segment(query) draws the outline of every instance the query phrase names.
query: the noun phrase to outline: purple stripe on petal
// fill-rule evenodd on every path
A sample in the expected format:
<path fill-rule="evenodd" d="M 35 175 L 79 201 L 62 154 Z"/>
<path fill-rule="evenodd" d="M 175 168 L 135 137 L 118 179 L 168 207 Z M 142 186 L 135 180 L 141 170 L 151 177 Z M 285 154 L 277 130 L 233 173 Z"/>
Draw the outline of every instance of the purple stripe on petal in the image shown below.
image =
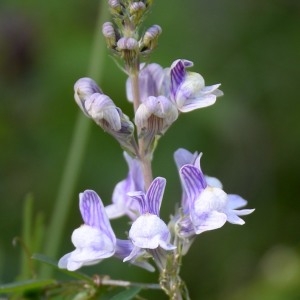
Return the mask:
<path fill-rule="evenodd" d="M 206 188 L 207 185 L 204 176 L 200 170 L 192 165 L 184 165 L 180 170 L 180 176 L 182 180 L 185 187 L 186 192 L 188 196 L 191 200 L 194 200 L 200 193 L 202 191 Z"/>
<path fill-rule="evenodd" d="M 174 62 L 171 67 L 171 94 L 175 97 L 177 90 L 180 85 L 183 81 L 185 77 L 186 72 L 185 71 L 185 67 L 183 61 L 184 60 L 178 60 Z"/>
<path fill-rule="evenodd" d="M 110 224 L 109 220 L 106 214 L 105 209 L 101 200 L 97 193 L 91 190 L 87 190 L 79 194 L 80 200 L 80 204 L 79 202 L 80 210 L 81 214 L 85 224 L 99 229 L 104 232 L 113 240 L 116 238 Z"/>
<path fill-rule="evenodd" d="M 139 204 L 140 214 L 144 214 L 148 212 L 149 210 L 148 206 L 148 202 L 146 200 L 145 194 L 142 192 L 130 192 L 126 194 L 135 201 L 138 201 Z"/>
<path fill-rule="evenodd" d="M 156 177 L 158 178 L 154 179 L 147 192 L 147 197 L 149 209 L 149 213 L 159 216 L 159 212 L 162 200 L 165 187 L 166 183 L 166 179 L 161 177 Z"/>

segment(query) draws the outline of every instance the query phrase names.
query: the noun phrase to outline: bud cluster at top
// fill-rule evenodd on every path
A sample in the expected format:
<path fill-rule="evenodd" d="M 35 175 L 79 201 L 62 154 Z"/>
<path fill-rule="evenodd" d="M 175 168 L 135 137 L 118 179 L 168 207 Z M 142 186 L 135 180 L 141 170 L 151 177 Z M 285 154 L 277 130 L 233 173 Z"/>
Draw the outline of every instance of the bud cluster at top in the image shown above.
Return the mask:
<path fill-rule="evenodd" d="M 126 68 L 129 69 L 136 67 L 139 61 L 139 57 L 148 55 L 157 46 L 158 37 L 161 33 L 161 27 L 157 25 L 154 25 L 147 29 L 141 37 L 139 34 L 139 26 L 149 11 L 152 3 L 151 0 L 140 1 L 116 0 L 109 0 L 108 2 L 111 14 L 113 18 L 113 22 L 105 22 L 102 28 L 102 32 L 106 40 L 107 46 L 112 52 L 114 54 L 124 60 Z"/>
<path fill-rule="evenodd" d="M 216 178 L 205 175 L 200 166 L 201 153 L 194 153 L 182 148 L 175 151 L 174 158 L 182 189 L 181 195 L 173 195 L 179 205 L 167 224 L 160 216 L 160 209 L 167 181 L 164 177 L 153 177 L 151 166 L 154 151 L 160 138 L 178 118 L 181 113 L 187 113 L 213 105 L 223 93 L 219 88 L 221 84 L 206 85 L 203 76 L 190 70 L 193 66 L 193 62 L 186 59 L 176 59 L 167 69 L 156 63 L 140 63 L 140 57 L 148 54 L 155 48 L 161 28 L 155 24 L 139 36 L 139 27 L 153 1 L 109 0 L 108 4 L 114 21 L 104 23 L 102 29 L 108 48 L 124 62 L 127 74 L 126 89 L 127 100 L 133 103 L 135 117 L 131 120 L 97 84 L 93 79 L 86 77 L 78 79 L 74 87 L 74 98 L 82 112 L 105 131 L 117 140 L 124 150 L 124 157 L 128 166 L 128 173 L 126 178 L 116 184 L 111 199 L 111 204 L 105 206 L 96 192 L 92 190 L 86 190 L 79 194 L 79 208 L 84 224 L 74 231 L 71 238 L 75 248 L 72 252 L 65 254 L 58 262 L 59 267 L 73 271 L 85 266 L 92 265 L 110 257 L 115 257 L 150 271 L 154 271 L 153 261 L 160 273 L 160 286 L 173 299 L 190 299 L 179 276 L 182 256 L 187 253 L 196 236 L 205 232 L 221 228 L 227 223 L 242 225 L 246 222 L 241 217 L 251 214 L 255 209 L 244 209 L 248 202 L 238 195 L 225 193 L 221 182 Z M 124 216 L 129 217 L 131 224 L 125 240 L 117 238 L 110 221 Z"/>

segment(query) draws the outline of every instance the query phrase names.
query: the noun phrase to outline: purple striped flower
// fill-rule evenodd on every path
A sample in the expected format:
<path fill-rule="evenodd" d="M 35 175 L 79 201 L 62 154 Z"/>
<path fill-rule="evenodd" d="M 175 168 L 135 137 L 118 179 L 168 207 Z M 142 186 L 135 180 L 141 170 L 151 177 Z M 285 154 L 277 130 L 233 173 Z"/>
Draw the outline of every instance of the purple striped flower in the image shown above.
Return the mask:
<path fill-rule="evenodd" d="M 70 253 L 63 256 L 59 261 L 58 266 L 72 271 L 76 270 L 84 266 L 96 264 L 105 258 L 113 256 L 116 250 L 116 238 L 111 226 L 100 197 L 92 190 L 87 190 L 79 194 L 79 207 L 84 223 L 81 227 L 75 229 L 72 235 L 72 242 L 76 249 Z"/>
<path fill-rule="evenodd" d="M 186 164 L 181 167 L 180 172 L 180 176 L 183 187 L 184 200 L 183 205 L 183 218 L 178 221 L 179 231 L 179 235 L 183 237 L 189 237 L 195 234 L 199 234 L 205 231 L 212 230 L 222 227 L 227 222 L 234 224 L 242 225 L 246 222 L 239 217 L 252 213 L 255 209 L 239 209 L 247 204 L 247 201 L 238 195 L 226 194 L 223 190 L 220 181 L 212 177 L 205 177 L 200 168 L 200 155 L 193 164 Z"/>
<path fill-rule="evenodd" d="M 143 104 L 151 96 L 155 97 L 163 96 L 171 100 L 180 112 L 188 112 L 200 108 L 209 106 L 215 103 L 217 97 L 222 96 L 223 92 L 218 89 L 221 84 L 217 84 L 210 86 L 205 86 L 204 78 L 198 73 L 186 71 L 186 69 L 193 66 L 193 62 L 183 59 L 178 59 L 172 63 L 171 67 L 164 69 L 157 64 L 150 64 L 142 68 L 139 75 L 140 99 Z M 128 101 L 133 101 L 133 96 L 130 79 L 128 79 L 126 85 L 127 95 Z"/>
<path fill-rule="evenodd" d="M 101 200 L 97 193 L 91 190 L 87 190 L 79 195 L 80 198 L 79 205 L 84 224 L 75 230 L 72 235 L 72 242 L 75 246 L 75 250 L 63 256 L 58 263 L 59 268 L 67 269 L 70 271 L 74 271 L 84 266 L 93 265 L 98 263 L 105 259 L 113 256 L 122 260 L 131 254 L 135 247 L 130 240 L 121 240 L 116 238 L 108 218 Z M 150 271 L 154 271 L 153 266 L 146 261 L 145 252 L 142 248 L 138 250 L 134 258 L 129 262 Z"/>
<path fill-rule="evenodd" d="M 124 261 L 134 259 L 141 249 L 152 250 L 159 248 L 169 251 L 177 248 L 170 243 L 171 234 L 167 226 L 159 216 L 159 212 L 166 183 L 165 178 L 157 177 L 150 186 L 146 194 L 142 192 L 138 192 L 130 193 L 129 195 L 138 202 L 141 214 L 133 223 L 129 232 L 129 237 L 135 247 L 128 257 L 125 258 Z"/>
<path fill-rule="evenodd" d="M 175 102 L 177 107 L 179 111 L 184 112 L 188 112 L 197 109 L 209 106 L 215 103 L 217 97 L 224 95 L 218 88 L 221 84 L 217 84 L 210 86 L 206 86 L 203 78 L 200 74 L 186 71 L 186 69 L 193 66 L 193 62 L 184 59 L 180 59 L 173 62 L 170 69 L 170 96 L 171 100 Z"/>

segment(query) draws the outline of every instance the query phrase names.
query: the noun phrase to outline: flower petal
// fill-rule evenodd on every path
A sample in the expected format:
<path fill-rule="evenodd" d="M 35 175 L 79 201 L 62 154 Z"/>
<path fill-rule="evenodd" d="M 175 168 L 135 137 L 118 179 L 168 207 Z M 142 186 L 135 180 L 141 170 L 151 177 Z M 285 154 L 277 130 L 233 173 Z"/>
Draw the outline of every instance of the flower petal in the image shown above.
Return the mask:
<path fill-rule="evenodd" d="M 240 196 L 235 194 L 229 194 L 228 197 L 228 206 L 227 204 L 228 209 L 237 209 L 243 207 L 247 205 L 247 201 Z"/>
<path fill-rule="evenodd" d="M 162 200 L 166 184 L 166 179 L 161 177 L 158 177 L 154 179 L 149 188 L 146 195 L 147 195 L 149 210 L 147 211 L 151 214 L 154 214 L 158 216 L 159 216 L 159 213 Z"/>
<path fill-rule="evenodd" d="M 93 79 L 86 77 L 85 78 L 81 78 L 75 83 L 74 88 L 74 97 L 76 102 L 86 116 L 90 117 L 85 107 L 85 102 L 89 96 L 95 93 L 103 93 L 102 91 Z"/>
<path fill-rule="evenodd" d="M 219 90 L 218 91 L 218 86 L 219 88 L 221 84 L 217 84 L 210 86 L 206 86 L 201 89 L 201 94 L 205 95 L 208 94 L 214 93 L 215 95 L 219 96 L 223 95 L 223 92 Z"/>
<path fill-rule="evenodd" d="M 192 217 L 192 221 L 195 229 L 195 233 L 198 234 L 203 233 L 201 232 L 217 229 L 223 226 L 226 222 L 227 218 L 226 214 L 219 212 L 215 211 L 212 211 L 198 215 L 193 214 Z"/>
<path fill-rule="evenodd" d="M 79 203 L 81 214 L 85 224 L 94 227 L 103 232 L 111 239 L 111 241 L 115 243 L 115 235 L 112 229 L 108 218 L 106 214 L 105 209 L 101 200 L 97 193 L 92 190 L 87 190 L 79 195 L 80 199 Z"/>
<path fill-rule="evenodd" d="M 205 177 L 206 181 L 209 186 L 216 187 L 222 189 L 223 187 L 223 186 L 219 179 L 217 179 L 217 178 L 205 175 Z"/>
<path fill-rule="evenodd" d="M 183 105 L 178 107 L 178 111 L 179 110 L 182 112 L 189 112 L 194 110 L 212 105 L 216 102 L 216 98 L 217 98 L 214 94 L 211 94 L 203 96 L 202 95 L 196 98 L 187 99 L 185 100 Z"/>
<path fill-rule="evenodd" d="M 115 255 L 117 258 L 121 259 L 125 262 L 126 261 L 130 261 L 130 263 L 145 269 L 148 271 L 152 272 L 155 270 L 153 266 L 146 261 L 148 255 L 147 255 L 146 251 L 138 247 L 135 247 L 130 240 L 123 240 L 117 239 L 117 245 Z"/>
<path fill-rule="evenodd" d="M 104 232 L 101 232 L 98 228 L 87 225 L 83 225 L 72 232 L 72 241 L 76 249 L 72 252 L 65 255 L 59 260 L 58 266 L 61 268 L 66 268 L 71 271 L 73 271 L 83 266 L 95 264 L 99 262 L 105 258 L 110 257 L 114 254 L 115 250 L 115 240 L 111 240 L 111 237 L 107 236 Z"/>
<path fill-rule="evenodd" d="M 93 93 L 90 97 L 89 96 L 85 102 L 85 108 L 89 115 L 96 123 L 101 123 L 104 119 L 108 123 L 112 130 L 117 131 L 121 130 L 121 122 L 120 115 L 117 108 L 112 100 L 106 95 L 98 93 Z"/>
<path fill-rule="evenodd" d="M 186 149 L 180 148 L 174 152 L 174 158 L 178 171 L 183 165 L 190 164 L 194 164 L 195 161 L 198 155 L 198 152 L 192 153 Z"/>
<path fill-rule="evenodd" d="M 203 174 L 198 168 L 193 166 L 194 165 L 184 165 L 180 170 L 180 176 L 185 188 L 185 190 L 190 201 L 194 201 L 198 196 L 206 187 L 207 186 L 204 175 Z"/>
<path fill-rule="evenodd" d="M 134 245 L 141 248 L 146 249 L 153 249 L 157 248 L 161 244 L 165 245 L 169 242 L 170 238 L 170 234 L 169 230 L 167 226 L 157 215 L 149 214 L 144 214 L 146 215 L 141 215 L 138 219 L 134 221 L 129 232 L 129 237 Z"/>
<path fill-rule="evenodd" d="M 129 192 L 127 195 L 133 199 L 133 200 L 138 201 L 140 214 L 143 214 L 148 213 L 149 209 L 148 202 L 144 193 L 142 192 L 137 191 L 135 192 Z"/>
<path fill-rule="evenodd" d="M 227 221 L 232 224 L 239 225 L 244 225 L 245 223 L 245 221 L 239 217 L 234 213 L 233 212 L 229 212 L 228 214 L 227 212 Z"/>
<path fill-rule="evenodd" d="M 186 73 L 186 68 L 193 66 L 193 64 L 192 62 L 187 60 L 180 59 L 173 62 L 170 69 L 170 70 L 171 90 L 172 91 L 170 91 L 173 98 L 174 99 L 178 89 L 185 79 Z"/>

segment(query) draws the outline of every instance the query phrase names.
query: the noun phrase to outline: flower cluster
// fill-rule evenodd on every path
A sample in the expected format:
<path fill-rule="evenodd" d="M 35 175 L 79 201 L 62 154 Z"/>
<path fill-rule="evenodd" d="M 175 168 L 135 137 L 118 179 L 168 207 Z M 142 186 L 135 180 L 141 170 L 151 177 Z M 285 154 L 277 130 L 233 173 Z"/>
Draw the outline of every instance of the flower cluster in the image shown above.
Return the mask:
<path fill-rule="evenodd" d="M 174 61 L 170 68 L 163 68 L 157 64 L 141 65 L 139 76 L 140 104 L 135 114 L 135 124 L 146 145 L 146 153 L 153 151 L 153 145 L 157 137 L 161 136 L 176 120 L 180 112 L 187 112 L 214 104 L 218 96 L 224 94 L 218 88 L 221 84 L 217 84 L 210 86 L 205 86 L 204 79 L 200 74 L 185 70 L 192 66 L 192 62 L 182 59 Z M 138 156 L 137 144 L 134 138 L 134 125 L 124 113 L 117 107 L 109 96 L 105 95 L 93 80 L 89 78 L 81 78 L 76 83 L 74 87 L 75 93 L 75 100 L 85 115 L 93 120 L 101 127 L 118 141 L 122 147 L 132 155 Z M 128 78 L 126 85 L 127 97 L 129 101 L 133 102 L 132 79 Z"/>
<path fill-rule="evenodd" d="M 154 268 L 148 259 L 154 262 L 160 273 L 160 286 L 173 299 L 182 299 L 181 294 L 186 294 L 183 283 L 178 275 L 181 263 L 181 257 L 187 253 L 195 237 L 204 232 L 220 228 L 227 222 L 233 224 L 244 225 L 244 220 L 240 217 L 252 213 L 254 209 L 240 209 L 248 203 L 241 196 L 226 193 L 218 179 L 204 175 L 200 166 L 200 159 L 202 154 L 192 153 L 184 149 L 179 149 L 174 153 L 174 157 L 182 187 L 182 195 L 178 197 L 180 205 L 167 224 L 160 217 L 160 209 L 166 185 L 166 178 L 158 177 L 153 179 L 151 165 L 154 150 L 159 139 L 178 118 L 180 114 L 213 105 L 219 96 L 223 95 L 219 84 L 206 86 L 202 75 L 188 70 L 194 65 L 191 61 L 184 59 L 175 60 L 167 69 L 155 63 L 140 63 L 140 58 L 150 54 L 156 46 L 161 29 L 158 25 L 152 25 L 139 39 L 138 28 L 153 1 L 108 0 L 114 23 L 106 22 L 102 29 L 108 47 L 112 53 L 124 61 L 124 70 L 128 76 L 126 83 L 126 93 L 128 101 L 133 103 L 134 111 L 133 121 L 99 88 L 95 81 L 89 78 L 81 78 L 74 84 L 75 100 L 83 113 L 118 141 L 124 151 L 124 157 L 128 166 L 128 176 L 116 185 L 112 195 L 112 203 L 105 206 L 95 191 L 87 190 L 79 195 L 79 206 L 84 224 L 73 232 L 72 241 L 75 247 L 74 251 L 63 256 L 59 261 L 59 267 L 73 270 L 100 262 L 106 258 L 115 257 L 153 272 Z M 132 221 L 127 238 L 123 240 L 117 238 L 109 220 L 126 216 Z"/>
<path fill-rule="evenodd" d="M 154 252 L 155 249 L 169 251 L 173 251 L 177 247 L 169 242 L 175 238 L 171 236 L 171 231 L 159 216 L 159 212 L 167 179 L 161 177 L 155 178 L 146 193 L 142 189 L 142 179 L 139 165 L 137 160 L 129 157 L 125 152 L 125 157 L 129 167 L 127 178 L 117 184 L 113 196 L 113 204 L 105 207 L 97 193 L 89 189 L 79 195 L 79 205 L 84 224 L 73 232 L 72 241 L 76 249 L 72 252 L 62 257 L 59 262 L 59 267 L 75 270 L 81 267 L 98 263 L 103 259 L 114 256 L 145 268 L 150 271 L 155 270 L 147 261 L 149 253 L 153 255 L 159 268 L 163 270 L 165 258 L 161 251 Z M 175 225 L 175 232 L 178 238 L 188 245 L 194 236 L 206 231 L 221 228 L 226 222 L 242 225 L 245 223 L 239 216 L 247 215 L 253 212 L 253 209 L 239 209 L 247 204 L 246 200 L 237 195 L 227 194 L 222 190 L 222 185 L 218 179 L 206 176 L 202 172 L 200 166 L 200 155 L 191 153 L 184 149 L 178 149 L 174 155 L 175 161 L 178 168 L 182 186 L 182 196 L 180 213 L 174 216 L 170 223 Z M 120 240 L 116 238 L 109 220 L 126 214 L 133 222 L 129 231 L 128 240 Z M 185 249 L 182 254 L 186 253 Z"/>
<path fill-rule="evenodd" d="M 174 229 L 170 230 L 166 224 L 159 216 L 159 211 L 166 183 L 166 179 L 159 177 L 154 179 L 146 191 L 137 144 L 133 133 L 136 126 L 147 146 L 146 152 L 151 151 L 156 137 L 162 135 L 177 118 L 180 112 L 187 112 L 214 104 L 217 97 L 223 94 L 218 88 L 220 84 L 205 86 L 203 77 L 197 73 L 185 70 L 193 65 L 190 61 L 179 59 L 172 63 L 170 68 L 163 68 L 157 64 L 141 65 L 139 76 L 140 104 L 135 114 L 134 125 L 129 119 L 97 85 L 91 78 L 81 78 L 74 84 L 75 100 L 85 115 L 93 120 L 116 139 L 126 151 L 124 156 L 129 168 L 128 176 L 122 181 L 117 184 L 112 196 L 112 204 L 104 207 L 100 197 L 93 191 L 88 190 L 80 194 L 80 209 L 84 224 L 73 232 L 72 241 L 76 249 L 59 260 L 59 267 L 75 270 L 84 265 L 99 263 L 102 259 L 114 256 L 141 266 L 149 270 L 154 270 L 147 261 L 150 254 L 154 257 L 159 268 L 164 269 L 165 251 L 173 251 L 178 247 L 169 242 L 176 240 L 170 234 L 174 231 L 188 250 L 192 237 L 206 231 L 222 227 L 226 221 L 233 224 L 245 224 L 239 216 L 250 214 L 254 210 L 248 209 L 237 210 L 247 204 L 246 200 L 236 195 L 227 194 L 223 191 L 221 183 L 215 178 L 204 176 L 200 167 L 200 155 L 181 149 L 177 150 L 174 155 L 175 161 L 178 168 L 183 190 L 181 200 L 181 207 L 178 213 L 170 220 L 170 224 L 174 224 Z M 133 222 L 129 231 L 128 240 L 118 240 L 115 235 L 108 220 L 124 216 L 128 216 Z M 127 99 L 133 102 L 132 79 L 128 78 L 126 85 Z M 160 248 L 160 251 L 152 251 Z"/>

